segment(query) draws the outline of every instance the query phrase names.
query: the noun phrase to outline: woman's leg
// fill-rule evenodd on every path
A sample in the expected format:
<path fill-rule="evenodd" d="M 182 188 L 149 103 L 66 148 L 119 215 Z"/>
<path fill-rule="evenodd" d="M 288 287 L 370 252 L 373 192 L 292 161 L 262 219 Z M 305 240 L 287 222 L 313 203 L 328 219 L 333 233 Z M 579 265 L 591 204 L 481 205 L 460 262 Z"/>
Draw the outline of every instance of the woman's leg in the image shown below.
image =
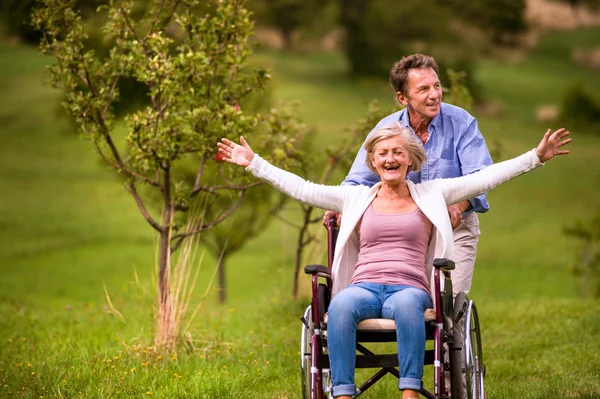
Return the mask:
<path fill-rule="evenodd" d="M 407 389 L 406 389 L 402 391 L 402 399 L 418 399 L 419 397 L 419 391 Z"/>
<path fill-rule="evenodd" d="M 360 283 L 348 287 L 339 292 L 332 300 L 328 310 L 327 338 L 333 388 L 332 396 L 337 397 L 344 395 L 353 396 L 355 392 L 354 376 L 356 356 L 356 326 L 359 321 L 369 318 L 376 318 L 381 317 L 381 298 L 379 284 Z"/>
<path fill-rule="evenodd" d="M 400 370 L 399 389 L 404 390 L 410 390 L 419 392 L 422 386 L 422 382 L 426 336 L 424 314 L 425 309 L 433 307 L 432 299 L 428 293 L 421 289 L 407 286 L 390 286 L 388 296 L 383 305 L 382 312 L 383 317 L 395 320 L 397 332 L 398 351 Z"/>

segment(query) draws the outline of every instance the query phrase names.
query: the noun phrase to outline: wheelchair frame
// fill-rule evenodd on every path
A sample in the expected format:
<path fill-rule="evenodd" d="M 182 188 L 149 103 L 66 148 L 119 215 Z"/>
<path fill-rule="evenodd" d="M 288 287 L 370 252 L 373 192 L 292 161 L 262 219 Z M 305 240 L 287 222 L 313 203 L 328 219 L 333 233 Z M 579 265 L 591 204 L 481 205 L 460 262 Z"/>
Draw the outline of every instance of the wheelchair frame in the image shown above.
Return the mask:
<path fill-rule="evenodd" d="M 426 323 L 427 339 L 434 342 L 433 349 L 426 350 L 424 364 L 434 366 L 434 378 L 433 393 L 424 388 L 419 393 L 429 399 L 485 399 L 484 382 L 485 368 L 483 363 L 479 322 L 475 304 L 463 291 L 453 298 L 450 271 L 454 269 L 454 262 L 447 259 L 434 259 L 434 277 L 435 319 Z M 331 296 L 332 281 L 330 272 L 332 264 L 337 231 L 334 227 L 336 221 L 332 218 L 327 224 L 328 240 L 328 267 L 321 265 L 307 265 L 304 272 L 312 276 L 312 295 L 311 302 L 302 317 L 301 350 L 302 391 L 304 399 L 322 399 L 331 398 L 331 386 L 327 345 L 325 315 Z M 396 331 L 387 330 L 379 331 L 361 331 L 357 329 L 357 351 L 356 368 L 380 368 L 377 372 L 359 387 L 354 397 L 358 397 L 389 372 L 399 379 L 398 354 L 374 354 L 360 342 L 396 342 Z M 450 375 L 450 390 L 446 386 L 446 372 Z M 443 290 L 441 282 L 443 277 L 445 284 Z"/>

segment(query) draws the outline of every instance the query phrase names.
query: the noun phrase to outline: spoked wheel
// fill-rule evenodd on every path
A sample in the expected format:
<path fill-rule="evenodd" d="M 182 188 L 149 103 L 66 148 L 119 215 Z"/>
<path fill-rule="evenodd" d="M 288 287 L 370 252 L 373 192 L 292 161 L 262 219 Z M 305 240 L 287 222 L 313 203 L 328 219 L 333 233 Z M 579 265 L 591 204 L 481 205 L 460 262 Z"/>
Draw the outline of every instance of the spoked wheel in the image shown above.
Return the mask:
<path fill-rule="evenodd" d="M 311 319 L 311 306 L 309 305 L 305 311 L 304 316 L 304 322 L 302 323 L 300 357 L 301 355 L 301 367 L 302 389 L 302 395 L 303 399 L 310 399 L 310 378 L 311 362 L 312 358 L 311 349 L 312 324 Z"/>
<path fill-rule="evenodd" d="M 455 343 L 455 347 L 460 348 L 460 368 L 457 362 L 453 362 L 452 373 L 452 399 L 485 399 L 484 384 L 485 367 L 483 361 L 480 329 L 477 311 L 475 304 L 471 299 L 470 301 L 465 293 L 461 292 L 456 296 L 454 310 L 454 317 L 453 340 Z"/>
<path fill-rule="evenodd" d="M 465 346 L 466 350 L 465 355 L 466 361 L 467 397 L 470 399 L 484 399 L 484 366 L 482 352 L 481 337 L 477 312 L 476 307 L 473 301 L 469 301 L 469 305 L 467 315 L 465 329 Z"/>
<path fill-rule="evenodd" d="M 303 399 L 311 399 L 311 372 L 313 352 L 312 343 L 312 338 L 314 331 L 314 325 L 311 318 L 311 306 L 308 306 L 304 314 L 304 319 L 306 323 L 302 323 L 301 340 L 301 350 L 300 348 L 301 363 L 302 395 Z M 315 396 L 318 398 L 320 393 L 322 394 L 321 398 L 325 399 L 332 398 L 331 393 L 331 378 L 329 369 L 322 369 L 321 378 L 321 386 L 316 390 L 320 392 L 315 392 Z"/>

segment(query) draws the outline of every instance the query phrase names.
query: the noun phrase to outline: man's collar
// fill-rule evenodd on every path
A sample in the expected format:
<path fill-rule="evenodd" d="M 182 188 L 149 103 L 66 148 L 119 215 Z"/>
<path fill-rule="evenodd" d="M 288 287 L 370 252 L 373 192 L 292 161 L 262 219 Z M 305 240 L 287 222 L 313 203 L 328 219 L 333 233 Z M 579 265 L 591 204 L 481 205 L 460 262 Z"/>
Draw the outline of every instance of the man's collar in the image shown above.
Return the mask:
<path fill-rule="evenodd" d="M 412 129 L 409 122 L 409 113 L 407 108 L 404 108 L 403 112 L 400 113 L 400 118 L 399 120 L 402 125 L 411 129 Z M 432 127 L 434 131 L 438 129 L 439 125 L 441 122 L 441 104 L 440 106 L 440 113 L 436 117 L 432 119 L 431 123 L 429 125 L 428 130 L 432 131 L 431 130 Z"/>

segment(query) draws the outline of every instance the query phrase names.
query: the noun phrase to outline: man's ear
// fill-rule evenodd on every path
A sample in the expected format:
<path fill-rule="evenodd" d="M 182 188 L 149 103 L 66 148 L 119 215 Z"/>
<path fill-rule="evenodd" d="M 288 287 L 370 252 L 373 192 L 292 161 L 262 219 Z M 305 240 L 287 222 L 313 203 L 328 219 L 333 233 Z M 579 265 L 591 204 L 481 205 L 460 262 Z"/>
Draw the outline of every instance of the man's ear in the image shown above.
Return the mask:
<path fill-rule="evenodd" d="M 406 107 L 408 104 L 408 100 L 406 96 L 400 92 L 396 92 L 397 99 L 400 104 Z"/>

